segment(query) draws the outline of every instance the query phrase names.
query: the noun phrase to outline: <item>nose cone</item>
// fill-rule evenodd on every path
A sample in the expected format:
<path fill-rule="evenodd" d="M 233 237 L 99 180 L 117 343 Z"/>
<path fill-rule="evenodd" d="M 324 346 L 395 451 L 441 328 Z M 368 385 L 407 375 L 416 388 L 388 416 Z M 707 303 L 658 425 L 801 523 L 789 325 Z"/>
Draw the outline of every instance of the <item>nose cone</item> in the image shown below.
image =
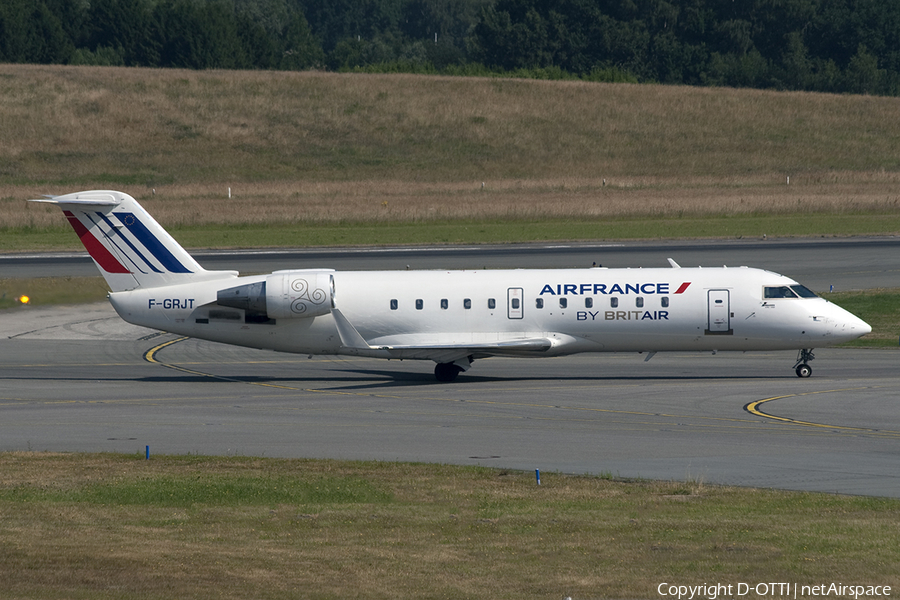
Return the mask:
<path fill-rule="evenodd" d="M 836 321 L 836 328 L 835 335 L 843 341 L 848 341 L 857 339 L 871 332 L 872 328 L 869 324 L 846 310 L 838 308 L 840 313 Z"/>
<path fill-rule="evenodd" d="M 869 324 L 862 320 L 856 317 L 858 324 L 856 327 L 858 327 L 860 337 L 872 332 L 872 328 Z"/>

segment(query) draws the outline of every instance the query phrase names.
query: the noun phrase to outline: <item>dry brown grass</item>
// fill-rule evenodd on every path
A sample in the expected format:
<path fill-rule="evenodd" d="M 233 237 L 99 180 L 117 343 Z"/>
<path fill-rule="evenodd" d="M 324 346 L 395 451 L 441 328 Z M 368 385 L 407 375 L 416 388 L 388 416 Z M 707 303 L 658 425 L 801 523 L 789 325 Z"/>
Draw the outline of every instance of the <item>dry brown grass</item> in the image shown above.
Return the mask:
<path fill-rule="evenodd" d="M 532 219 L 648 215 L 837 212 L 897 213 L 900 200 L 900 104 L 891 98 L 700 88 L 389 75 L 166 70 L 0 65 L 0 225 L 43 227 L 60 223 L 45 207 L 22 208 L 24 198 L 88 188 L 119 188 L 140 198 L 164 224 L 307 222 L 424 222 L 453 219 Z"/>
<path fill-rule="evenodd" d="M 649 178 L 593 180 L 576 178 L 487 182 L 483 190 L 479 183 L 424 183 L 393 181 L 335 182 L 266 182 L 228 186 L 217 184 L 177 184 L 161 187 L 154 193 L 143 186 L 116 186 L 136 197 L 164 226 L 187 226 L 215 224 L 429 222 L 459 220 L 537 220 L 546 219 L 738 215 L 815 213 L 832 214 L 897 214 L 900 209 L 900 173 L 868 173 L 794 176 L 788 186 L 784 181 L 734 180 L 725 185 L 709 178 L 673 183 Z M 34 187 L 30 191 L 0 186 L 0 222 L 11 227 L 52 227 L 64 224 L 54 206 L 27 204 L 14 196 L 41 197 Z"/>

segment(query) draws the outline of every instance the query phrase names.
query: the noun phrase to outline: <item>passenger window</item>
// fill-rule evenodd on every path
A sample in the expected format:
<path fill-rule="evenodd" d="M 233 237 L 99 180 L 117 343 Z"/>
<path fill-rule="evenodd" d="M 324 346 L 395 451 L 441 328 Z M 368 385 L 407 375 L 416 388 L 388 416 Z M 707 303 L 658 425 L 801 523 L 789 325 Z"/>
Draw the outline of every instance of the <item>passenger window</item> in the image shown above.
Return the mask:
<path fill-rule="evenodd" d="M 637 297 L 635 303 L 636 307 L 639 308 L 643 308 L 644 306 L 644 298 L 642 297 Z"/>
<path fill-rule="evenodd" d="M 562 308 L 567 308 L 567 298 L 560 298 L 559 301 L 559 307 Z"/>
<path fill-rule="evenodd" d="M 390 302 L 390 309 L 393 310 L 397 310 L 398 308 L 398 300 L 396 299 L 391 299 Z"/>
<path fill-rule="evenodd" d="M 585 308 L 592 308 L 593 306 L 593 298 L 587 297 L 589 298 L 585 298 Z"/>
<path fill-rule="evenodd" d="M 535 301 L 535 305 L 537 309 L 542 309 L 544 305 L 543 299 L 538 297 Z"/>
<path fill-rule="evenodd" d="M 661 298 L 661 305 L 664 309 L 665 308 L 669 307 L 669 298 L 664 296 L 664 297 Z"/>
<path fill-rule="evenodd" d="M 618 304 L 618 299 L 617 297 L 613 297 L 611 298 L 610 299 L 610 307 L 613 308 L 617 308 L 619 303 Z"/>
<path fill-rule="evenodd" d="M 445 309 L 444 310 L 448 309 L 449 305 L 448 300 L 446 299 L 441 299 L 441 309 Z"/>
<path fill-rule="evenodd" d="M 488 300 L 488 308 L 491 309 L 495 309 L 496 305 L 496 303 L 495 299 L 491 298 L 489 299 Z"/>
<path fill-rule="evenodd" d="M 513 298 L 511 301 L 511 305 L 512 309 L 517 310 L 520 308 L 520 299 L 518 298 Z"/>
<path fill-rule="evenodd" d="M 471 309 L 471 299 L 467 299 L 469 298 L 463 300 L 464 309 Z"/>
<path fill-rule="evenodd" d="M 415 303 L 416 309 L 418 310 L 422 310 L 423 308 L 423 300 L 421 299 L 417 299 Z"/>

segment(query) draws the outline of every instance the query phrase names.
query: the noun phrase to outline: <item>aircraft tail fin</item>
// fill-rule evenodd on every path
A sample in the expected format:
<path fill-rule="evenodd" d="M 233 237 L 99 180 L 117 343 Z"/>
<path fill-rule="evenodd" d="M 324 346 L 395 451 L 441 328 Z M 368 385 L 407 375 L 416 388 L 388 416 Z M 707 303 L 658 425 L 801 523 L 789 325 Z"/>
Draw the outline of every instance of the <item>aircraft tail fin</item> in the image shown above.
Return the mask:
<path fill-rule="evenodd" d="M 113 292 L 222 278 L 235 277 L 237 273 L 230 271 L 208 271 L 202 268 L 140 205 L 134 198 L 127 194 L 115 191 L 87 191 L 31 201 L 54 204 L 60 207 Z"/>

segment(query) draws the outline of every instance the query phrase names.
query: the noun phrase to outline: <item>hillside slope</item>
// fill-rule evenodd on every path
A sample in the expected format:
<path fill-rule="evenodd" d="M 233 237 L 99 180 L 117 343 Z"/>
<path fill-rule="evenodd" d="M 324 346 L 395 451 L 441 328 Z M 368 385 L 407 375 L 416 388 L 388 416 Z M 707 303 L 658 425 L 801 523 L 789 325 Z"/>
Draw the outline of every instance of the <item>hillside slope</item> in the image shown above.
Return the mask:
<path fill-rule="evenodd" d="M 231 71 L 195 71 L 84 67 L 0 65 L 0 222 L 9 226 L 50 224 L 43 207 L 30 207 L 23 217 L 20 201 L 33 195 L 99 187 L 119 188 L 147 201 L 163 222 L 191 223 L 397 221 L 497 218 L 529 219 L 640 215 L 817 211 L 832 212 L 897 212 L 900 165 L 900 104 L 893 98 L 663 86 L 417 76 Z"/>

